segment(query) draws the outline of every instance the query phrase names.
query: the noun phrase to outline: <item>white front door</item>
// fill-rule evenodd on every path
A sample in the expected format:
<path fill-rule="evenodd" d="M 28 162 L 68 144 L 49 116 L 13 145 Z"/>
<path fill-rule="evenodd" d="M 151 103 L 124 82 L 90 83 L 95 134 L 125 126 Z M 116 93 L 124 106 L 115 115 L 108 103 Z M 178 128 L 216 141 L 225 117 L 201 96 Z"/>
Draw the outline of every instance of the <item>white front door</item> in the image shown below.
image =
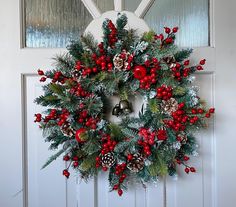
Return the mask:
<path fill-rule="evenodd" d="M 22 47 L 22 35 L 24 35 L 24 24 L 22 24 L 22 7 L 24 8 L 23 0 L 0 1 L 0 87 L 0 135 L 1 139 L 0 150 L 1 171 L 0 176 L 0 207 L 7 207 L 121 207 L 150 207 L 163 206 L 163 181 L 147 186 L 146 190 L 140 186 L 132 187 L 119 198 L 116 193 L 108 193 L 108 182 L 104 174 L 86 184 L 80 183 L 80 179 L 72 175 L 68 181 L 60 174 L 65 164 L 59 159 L 44 170 L 39 170 L 51 153 L 48 149 L 42 138 L 41 132 L 34 123 L 33 115 L 41 109 L 33 103 L 34 98 L 40 95 L 41 87 L 35 72 L 38 68 L 51 69 L 52 57 L 66 49 L 46 49 Z M 167 207 L 234 207 L 236 202 L 235 194 L 236 190 L 234 149 L 236 144 L 235 126 L 236 108 L 236 97 L 235 93 L 236 83 L 236 71 L 235 67 L 236 51 L 235 35 L 236 29 L 235 15 L 236 11 L 236 2 L 232 0 L 225 1 L 217 0 L 210 0 L 210 47 L 196 47 L 192 60 L 207 59 L 206 71 L 196 74 L 197 84 L 201 87 L 200 94 L 211 106 L 216 106 L 216 116 L 210 125 L 209 129 L 198 135 L 199 149 L 199 156 L 192 161 L 198 170 L 196 174 L 184 176 L 181 172 L 177 182 L 168 177 L 167 186 Z M 151 0 L 144 0 L 136 11 L 136 15 L 143 16 Z M 121 7 L 120 0 L 115 0 L 117 10 Z M 94 18 L 100 13 L 92 8 Z M 83 0 L 88 3 L 87 8 L 91 7 L 91 1 Z M 137 23 L 131 20 L 132 24 Z"/>

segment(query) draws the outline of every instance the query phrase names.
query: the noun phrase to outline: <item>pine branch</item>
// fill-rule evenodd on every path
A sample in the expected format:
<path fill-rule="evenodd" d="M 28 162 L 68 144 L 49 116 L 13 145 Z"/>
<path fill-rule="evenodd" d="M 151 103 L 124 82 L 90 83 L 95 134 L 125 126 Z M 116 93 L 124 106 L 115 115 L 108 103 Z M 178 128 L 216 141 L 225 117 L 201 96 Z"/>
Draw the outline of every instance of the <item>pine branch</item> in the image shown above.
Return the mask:
<path fill-rule="evenodd" d="M 64 149 L 60 149 L 62 150 L 59 150 L 56 154 L 52 155 L 42 167 L 41 169 L 43 169 L 53 162 L 55 160 L 62 154 L 65 152 Z"/>
<path fill-rule="evenodd" d="M 109 126 L 108 126 L 111 132 L 111 136 L 112 136 L 114 140 L 118 141 L 122 140 L 124 136 L 122 132 L 122 130 L 120 126 L 114 123 L 110 123 Z"/>
<path fill-rule="evenodd" d="M 180 51 L 179 51 L 174 54 L 175 59 L 177 62 L 181 62 L 189 57 L 193 50 L 191 49 L 184 49 Z"/>
<path fill-rule="evenodd" d="M 94 54 L 95 53 L 97 52 L 97 43 L 94 38 L 92 34 L 88 33 L 88 34 L 81 36 L 81 40 L 84 45 L 84 48 L 91 50 Z"/>
<path fill-rule="evenodd" d="M 75 40 L 77 41 L 71 41 L 71 43 L 67 48 L 70 54 L 71 55 L 77 60 L 79 60 L 81 57 L 84 51 L 83 46 L 80 40 Z"/>

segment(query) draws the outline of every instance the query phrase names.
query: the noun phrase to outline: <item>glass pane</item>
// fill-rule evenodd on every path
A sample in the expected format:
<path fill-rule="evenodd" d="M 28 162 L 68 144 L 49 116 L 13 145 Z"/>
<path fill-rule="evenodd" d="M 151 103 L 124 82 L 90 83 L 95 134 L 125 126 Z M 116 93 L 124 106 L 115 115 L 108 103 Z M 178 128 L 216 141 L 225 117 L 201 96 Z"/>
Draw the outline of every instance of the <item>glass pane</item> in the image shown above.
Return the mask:
<path fill-rule="evenodd" d="M 80 0 L 25 0 L 25 15 L 26 33 L 25 37 L 26 39 L 26 47 L 65 47 L 68 43 L 70 39 L 75 39 L 79 37 L 92 19 L 91 15 L 89 13 Z"/>
<path fill-rule="evenodd" d="M 179 31 L 177 35 L 176 43 L 180 46 L 186 47 L 190 47 L 209 46 L 209 15 L 208 11 L 209 9 L 208 0 L 156 0 L 144 18 L 150 27 L 151 28 L 158 33 L 163 32 L 163 27 L 170 27 L 179 26 Z"/>
<path fill-rule="evenodd" d="M 110 10 L 114 10 L 114 0 L 94 0 L 94 1 L 97 5 L 99 9 L 103 12 L 109 11 Z"/>
<path fill-rule="evenodd" d="M 124 0 L 124 9 L 128 11 L 133 11 L 134 12 L 138 6 L 140 4 L 141 0 Z"/>

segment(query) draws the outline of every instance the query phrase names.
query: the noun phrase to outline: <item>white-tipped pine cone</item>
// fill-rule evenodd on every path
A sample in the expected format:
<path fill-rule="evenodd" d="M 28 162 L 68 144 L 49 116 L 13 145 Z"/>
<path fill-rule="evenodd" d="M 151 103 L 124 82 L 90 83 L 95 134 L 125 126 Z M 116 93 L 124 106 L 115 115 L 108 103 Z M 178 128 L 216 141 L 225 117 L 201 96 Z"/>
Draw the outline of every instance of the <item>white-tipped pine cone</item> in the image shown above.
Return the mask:
<path fill-rule="evenodd" d="M 137 154 L 133 154 L 133 158 L 128 162 L 127 167 L 130 171 L 137 173 L 138 172 L 144 168 L 144 160 L 143 156 L 139 153 L 135 153 Z"/>
<path fill-rule="evenodd" d="M 116 161 L 116 160 L 113 153 L 109 152 L 105 154 L 100 156 L 101 158 L 101 163 L 103 167 L 110 167 L 114 165 Z"/>

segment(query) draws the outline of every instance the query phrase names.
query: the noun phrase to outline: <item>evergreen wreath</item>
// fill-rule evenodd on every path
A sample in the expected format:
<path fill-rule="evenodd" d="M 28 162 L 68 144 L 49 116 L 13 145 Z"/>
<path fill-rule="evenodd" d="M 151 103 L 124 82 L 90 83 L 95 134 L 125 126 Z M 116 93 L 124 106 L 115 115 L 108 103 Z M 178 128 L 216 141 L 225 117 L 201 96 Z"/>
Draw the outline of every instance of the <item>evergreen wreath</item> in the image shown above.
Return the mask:
<path fill-rule="evenodd" d="M 131 178 L 140 183 L 153 182 L 157 179 L 168 174 L 172 176 L 176 174 L 176 164 L 182 165 L 186 173 L 196 172 L 195 168 L 188 164 L 189 156 L 196 154 L 196 141 L 193 133 L 207 126 L 206 121 L 214 112 L 214 108 L 206 109 L 203 103 L 197 95 L 197 88 L 191 84 L 194 79 L 192 75 L 196 70 L 203 70 L 205 59 L 201 60 L 197 65 L 191 67 L 188 58 L 193 50 L 185 49 L 179 50 L 174 43 L 177 27 L 172 29 L 165 27 L 165 34 L 156 35 L 153 31 L 147 32 L 140 36 L 133 30 L 126 30 L 127 16 L 119 14 L 115 25 L 107 18 L 103 23 L 103 42 L 98 44 L 90 34 L 82 36 L 79 41 L 72 41 L 68 48 L 68 53 L 56 57 L 55 69 L 45 72 L 39 69 L 38 73 L 41 77 L 40 82 L 47 82 L 43 85 L 44 95 L 37 97 L 35 102 L 47 108 L 43 117 L 41 113 L 35 114 L 35 122 L 39 122 L 45 136 L 45 141 L 50 143 L 50 150 L 60 149 L 43 165 L 43 169 L 63 153 L 63 160 L 68 163 L 67 168 L 63 170 L 63 175 L 69 178 L 69 168 L 74 168 L 82 178 L 86 180 L 96 175 L 100 170 L 107 171 L 111 190 L 116 190 L 120 196 L 127 187 L 128 182 Z M 111 112 L 120 119 L 118 123 L 112 123 L 105 118 L 110 106 L 109 96 L 120 96 L 120 102 L 116 104 Z M 146 101 L 137 117 L 131 115 L 133 110 L 130 99 L 139 95 Z"/>

